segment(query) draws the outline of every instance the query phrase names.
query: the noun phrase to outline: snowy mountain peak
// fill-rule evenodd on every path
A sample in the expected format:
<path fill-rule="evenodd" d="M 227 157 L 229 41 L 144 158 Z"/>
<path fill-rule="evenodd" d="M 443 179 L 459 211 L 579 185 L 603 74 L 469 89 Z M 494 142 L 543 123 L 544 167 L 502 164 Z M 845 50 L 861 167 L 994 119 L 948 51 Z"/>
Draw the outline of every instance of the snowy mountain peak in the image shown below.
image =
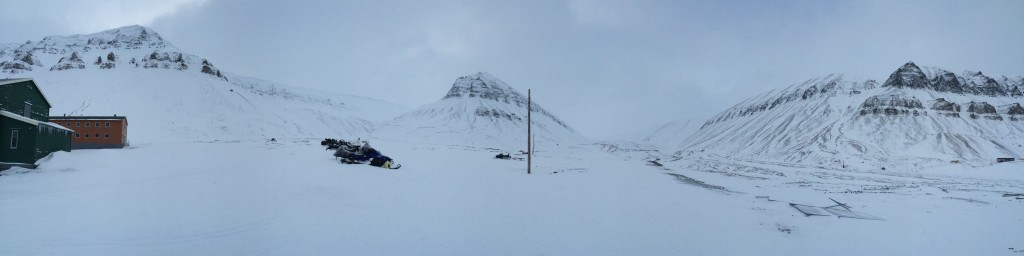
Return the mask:
<path fill-rule="evenodd" d="M 375 136 L 383 138 L 413 135 L 426 141 L 432 143 L 518 150 L 525 146 L 525 136 L 527 129 L 527 98 L 506 83 L 485 72 L 480 72 L 474 74 L 457 78 L 446 95 L 440 100 L 398 117 L 375 132 Z M 534 102 L 531 105 L 532 120 L 531 124 L 537 142 L 548 145 L 569 144 L 579 143 L 586 140 L 563 122 Z"/>
<path fill-rule="evenodd" d="M 215 67 L 210 61 L 195 55 L 182 52 L 153 30 L 144 26 L 132 25 L 91 34 L 64 36 L 48 36 L 38 41 L 27 41 L 22 44 L 14 44 L 0 45 L 0 72 L 18 76 L 24 73 L 42 70 L 57 71 L 92 69 L 102 69 L 106 70 L 130 68 L 157 69 L 198 72 L 221 79 L 227 80 L 228 76 Z"/>
<path fill-rule="evenodd" d="M 928 88 L 929 82 L 923 71 L 916 65 L 912 62 L 908 62 L 891 74 L 887 81 L 881 87 L 911 88 L 916 89 L 921 89 Z"/>
<path fill-rule="evenodd" d="M 504 102 L 505 103 L 514 103 L 518 105 L 522 105 L 526 103 L 525 97 L 520 93 L 502 81 L 485 72 L 479 72 L 472 75 L 460 77 L 454 83 L 449 91 L 444 98 L 446 99 L 453 98 L 471 98 L 478 97 L 478 98 Z"/>

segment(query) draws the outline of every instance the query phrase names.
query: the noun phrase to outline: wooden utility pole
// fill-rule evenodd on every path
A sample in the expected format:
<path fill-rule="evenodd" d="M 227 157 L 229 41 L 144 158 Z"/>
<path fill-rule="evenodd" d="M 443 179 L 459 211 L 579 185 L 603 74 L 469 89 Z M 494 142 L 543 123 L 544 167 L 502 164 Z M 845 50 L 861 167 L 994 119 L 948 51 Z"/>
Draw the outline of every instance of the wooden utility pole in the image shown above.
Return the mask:
<path fill-rule="evenodd" d="M 532 114 L 532 105 L 531 92 L 528 88 L 528 111 L 527 115 L 528 137 L 527 135 L 528 140 L 527 155 L 528 169 L 527 167 L 528 174 L 531 174 L 532 164 L 532 155 L 533 151 L 532 142 L 532 127 L 531 122 L 532 122 L 531 118 Z"/>

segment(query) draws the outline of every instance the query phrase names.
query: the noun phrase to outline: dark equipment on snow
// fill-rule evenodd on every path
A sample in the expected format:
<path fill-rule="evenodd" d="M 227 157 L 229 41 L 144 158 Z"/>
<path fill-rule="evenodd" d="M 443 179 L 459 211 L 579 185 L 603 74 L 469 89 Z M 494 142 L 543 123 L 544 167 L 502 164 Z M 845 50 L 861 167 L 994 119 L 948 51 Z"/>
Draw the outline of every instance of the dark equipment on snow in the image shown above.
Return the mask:
<path fill-rule="evenodd" d="M 335 149 L 333 156 L 340 158 L 341 163 L 350 164 L 361 164 L 368 163 L 369 165 L 388 169 L 398 169 L 402 166 L 399 164 L 394 164 L 394 161 L 389 157 L 382 155 L 381 153 L 364 142 L 361 146 L 357 144 L 348 142 L 341 140 L 331 144 L 328 140 L 324 140 L 329 149 Z"/>
<path fill-rule="evenodd" d="M 505 152 L 501 153 L 500 153 L 494 156 L 494 159 L 505 160 L 511 160 L 524 161 L 527 160 L 523 157 L 517 157 L 513 156 L 509 153 Z"/>

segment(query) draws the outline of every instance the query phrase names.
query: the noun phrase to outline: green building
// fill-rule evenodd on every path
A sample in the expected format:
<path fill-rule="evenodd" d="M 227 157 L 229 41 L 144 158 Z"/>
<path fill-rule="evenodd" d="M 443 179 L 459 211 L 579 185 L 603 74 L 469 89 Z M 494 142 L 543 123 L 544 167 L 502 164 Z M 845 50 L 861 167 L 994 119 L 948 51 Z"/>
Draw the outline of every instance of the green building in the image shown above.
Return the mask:
<path fill-rule="evenodd" d="M 69 151 L 73 131 L 57 124 L 49 122 L 49 112 L 52 105 L 32 79 L 0 79 L 0 169 L 12 166 L 20 166 L 34 168 L 36 161 L 58 150 Z"/>

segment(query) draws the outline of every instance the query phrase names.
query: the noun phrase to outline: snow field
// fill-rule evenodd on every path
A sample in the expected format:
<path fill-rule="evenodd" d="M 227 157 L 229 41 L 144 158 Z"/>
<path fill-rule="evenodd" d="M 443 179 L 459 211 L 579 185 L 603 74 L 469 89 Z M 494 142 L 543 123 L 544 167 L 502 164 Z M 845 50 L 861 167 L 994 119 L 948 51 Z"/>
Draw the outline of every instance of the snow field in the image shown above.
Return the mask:
<path fill-rule="evenodd" d="M 386 170 L 365 165 L 345 165 L 338 162 L 313 139 L 281 139 L 277 142 L 254 140 L 138 144 L 125 150 L 81 150 L 57 153 L 36 170 L 13 168 L 0 177 L 0 255 L 72 254 L 79 255 L 178 255 L 182 254 L 279 255 L 309 254 L 550 255 L 806 254 L 887 255 L 920 254 L 956 255 L 971 254 L 999 255 L 1009 253 L 1008 247 L 1024 247 L 1014 236 L 1024 225 L 1019 214 L 1024 208 L 1024 200 L 1003 197 L 991 191 L 1022 187 L 1020 177 L 1006 178 L 1021 164 L 993 165 L 976 171 L 998 173 L 944 193 L 935 188 L 904 186 L 894 193 L 829 193 L 862 186 L 899 183 L 925 184 L 933 174 L 924 172 L 925 179 L 859 172 L 838 172 L 850 177 L 814 175 L 831 171 L 738 162 L 706 162 L 706 167 L 747 173 L 734 166 L 751 166 L 785 172 L 785 177 L 757 180 L 680 167 L 693 159 L 667 162 L 665 171 L 625 155 L 642 153 L 609 153 L 589 144 L 546 152 L 539 150 L 533 175 L 525 175 L 524 161 L 494 160 L 492 150 L 388 140 L 372 141 L 373 146 L 404 165 L 400 170 Z M 859 211 L 882 217 L 885 221 L 803 216 L 784 202 L 830 206 L 829 196 L 849 204 Z M 678 182 L 665 172 L 681 174 L 734 191 L 725 193 Z M 756 198 L 766 194 L 777 202 Z M 936 171 L 943 177 L 953 171 Z"/>

